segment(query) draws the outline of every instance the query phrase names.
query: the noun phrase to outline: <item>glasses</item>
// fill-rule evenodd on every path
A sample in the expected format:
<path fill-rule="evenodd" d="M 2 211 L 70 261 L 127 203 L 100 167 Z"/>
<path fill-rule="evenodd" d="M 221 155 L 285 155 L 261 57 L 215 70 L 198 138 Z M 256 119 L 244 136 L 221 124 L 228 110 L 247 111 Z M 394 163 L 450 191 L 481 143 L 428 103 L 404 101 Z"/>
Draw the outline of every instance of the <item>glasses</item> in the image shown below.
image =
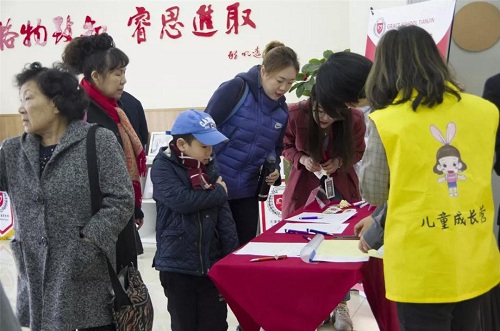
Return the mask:
<path fill-rule="evenodd" d="M 314 111 L 316 114 L 318 118 L 332 118 L 319 106 L 317 106 L 314 110 Z"/>
<path fill-rule="evenodd" d="M 316 115 L 317 115 L 318 119 L 324 119 L 322 118 L 328 119 L 343 120 L 344 118 L 344 116 L 342 114 L 343 112 L 351 110 L 350 109 L 350 107 L 342 108 L 336 108 L 335 110 L 337 114 L 337 116 L 333 117 L 326 113 L 321 106 L 317 105 L 313 110 Z"/>

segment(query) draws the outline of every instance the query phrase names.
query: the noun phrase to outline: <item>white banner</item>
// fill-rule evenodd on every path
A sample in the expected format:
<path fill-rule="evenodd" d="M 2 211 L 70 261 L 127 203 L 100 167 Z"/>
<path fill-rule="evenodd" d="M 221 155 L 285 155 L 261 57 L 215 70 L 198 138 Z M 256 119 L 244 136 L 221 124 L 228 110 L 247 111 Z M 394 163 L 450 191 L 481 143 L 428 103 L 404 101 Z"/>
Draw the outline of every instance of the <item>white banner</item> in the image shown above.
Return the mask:
<path fill-rule="evenodd" d="M 8 239 L 12 236 L 13 232 L 13 227 L 14 223 L 12 209 L 9 196 L 6 192 L 0 192 L 0 240 Z"/>
<path fill-rule="evenodd" d="M 448 52 L 451 35 L 451 30 L 455 7 L 455 0 L 427 1 L 419 3 L 390 8 L 380 9 L 381 10 L 373 9 L 369 19 L 365 57 L 374 60 L 376 47 L 381 37 L 388 31 L 406 25 L 417 25 L 424 29 L 432 35 L 434 40 L 444 59 L 448 59 Z"/>

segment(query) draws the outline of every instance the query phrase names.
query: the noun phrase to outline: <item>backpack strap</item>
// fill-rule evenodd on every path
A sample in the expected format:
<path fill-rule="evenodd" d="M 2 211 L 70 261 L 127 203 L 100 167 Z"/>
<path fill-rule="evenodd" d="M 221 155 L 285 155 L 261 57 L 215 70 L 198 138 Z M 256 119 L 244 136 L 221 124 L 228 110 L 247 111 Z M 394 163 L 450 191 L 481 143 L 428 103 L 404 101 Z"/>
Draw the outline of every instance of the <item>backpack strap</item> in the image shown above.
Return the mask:
<path fill-rule="evenodd" d="M 224 121 L 217 126 L 221 126 L 229 120 L 239 109 L 242 105 L 246 98 L 249 92 L 249 88 L 248 84 L 244 80 L 240 78 L 242 80 L 243 84 L 238 94 L 237 99 L 238 100 L 236 104 L 232 109 L 229 114 Z"/>

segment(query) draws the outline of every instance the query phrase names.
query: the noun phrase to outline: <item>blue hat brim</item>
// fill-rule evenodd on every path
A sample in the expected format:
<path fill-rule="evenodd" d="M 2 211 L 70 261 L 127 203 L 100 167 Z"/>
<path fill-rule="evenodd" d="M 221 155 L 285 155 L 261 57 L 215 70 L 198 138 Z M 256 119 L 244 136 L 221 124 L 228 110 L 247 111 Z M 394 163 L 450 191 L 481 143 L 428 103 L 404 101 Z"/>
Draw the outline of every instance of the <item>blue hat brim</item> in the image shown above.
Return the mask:
<path fill-rule="evenodd" d="M 219 132 L 219 131 L 215 129 L 212 131 L 200 133 L 193 133 L 193 136 L 198 140 L 205 145 L 209 146 L 213 146 L 223 142 L 225 142 L 229 140 L 226 136 Z"/>

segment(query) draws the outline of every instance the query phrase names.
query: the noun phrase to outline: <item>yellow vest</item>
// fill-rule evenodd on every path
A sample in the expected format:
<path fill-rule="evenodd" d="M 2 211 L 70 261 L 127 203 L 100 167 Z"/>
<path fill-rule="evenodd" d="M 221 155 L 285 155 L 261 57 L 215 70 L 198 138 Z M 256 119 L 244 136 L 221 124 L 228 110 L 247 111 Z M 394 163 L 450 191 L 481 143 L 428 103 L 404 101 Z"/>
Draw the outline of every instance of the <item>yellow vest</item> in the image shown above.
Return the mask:
<path fill-rule="evenodd" d="M 483 294 L 500 283 L 500 254 L 493 234 L 494 208 L 491 181 L 495 139 L 499 118 L 499 111 L 493 104 L 481 98 L 461 92 L 462 101 L 447 93 L 442 103 L 431 108 L 419 106 L 416 112 L 412 110 L 410 102 L 375 111 L 370 117 L 374 121 L 386 151 L 390 172 L 389 208 L 385 228 L 384 268 L 387 298 L 397 302 L 422 303 L 439 303 L 463 301 Z"/>

